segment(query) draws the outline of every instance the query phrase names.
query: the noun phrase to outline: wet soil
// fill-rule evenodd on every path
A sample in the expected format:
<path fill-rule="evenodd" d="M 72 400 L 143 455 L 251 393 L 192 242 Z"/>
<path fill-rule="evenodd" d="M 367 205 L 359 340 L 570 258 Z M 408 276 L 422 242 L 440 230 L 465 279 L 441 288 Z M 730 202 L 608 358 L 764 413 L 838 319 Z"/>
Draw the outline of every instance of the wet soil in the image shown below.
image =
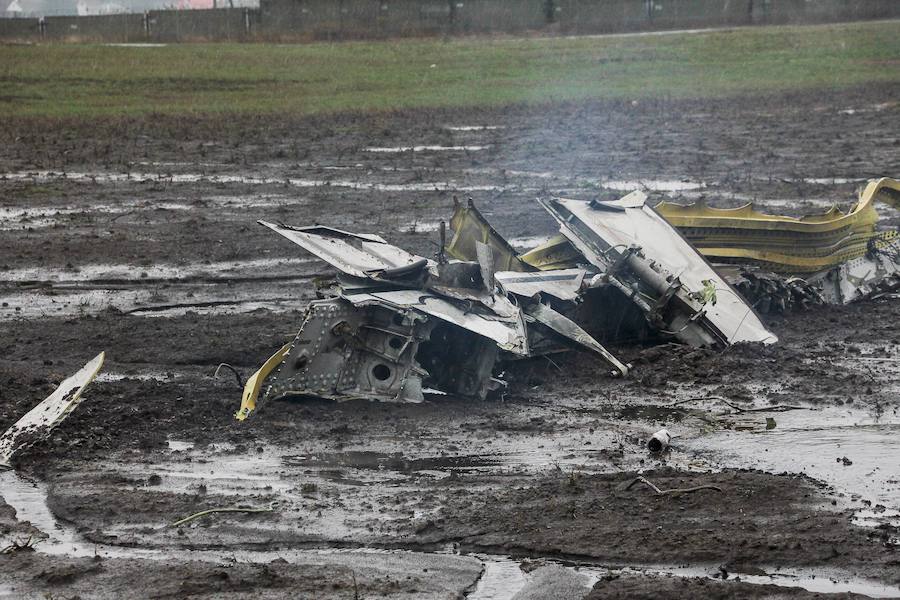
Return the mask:
<path fill-rule="evenodd" d="M 493 490 L 475 499 L 452 498 L 439 519 L 420 527 L 417 537 L 438 541 L 451 540 L 480 551 L 492 551 L 524 556 L 543 554 L 593 560 L 605 564 L 652 564 L 662 561 L 692 564 L 717 564 L 721 569 L 751 574 L 764 568 L 807 567 L 838 569 L 862 577 L 887 579 L 893 585 L 900 584 L 900 554 L 883 543 L 882 533 L 852 526 L 845 511 L 823 507 L 821 485 L 802 476 L 728 470 L 716 473 L 691 473 L 670 469 L 645 470 L 643 477 L 666 493 L 656 493 L 648 484 L 637 482 L 635 472 L 595 475 L 561 469 L 557 474 L 536 478 L 525 488 Z M 695 490 L 677 493 L 671 490 Z"/>
<path fill-rule="evenodd" d="M 214 379 L 215 366 L 226 361 L 246 376 L 296 332 L 315 278 L 329 269 L 253 222 L 260 219 L 373 232 L 424 256 L 434 253 L 437 221 L 450 215 L 453 194 L 472 197 L 503 235 L 524 247 L 555 232 L 552 222 L 533 201 L 538 195 L 617 196 L 624 185 L 650 187 L 653 199 L 705 200 L 724 206 L 750 201 L 793 215 L 852 201 L 861 179 L 900 174 L 897 86 L 705 101 L 623 102 L 295 118 L 158 117 L 110 122 L 0 122 L 0 316 L 0 430 L 8 426 L 101 349 L 108 357 L 103 373 L 86 391 L 84 404 L 45 442 L 17 458 L 19 471 L 44 483 L 52 518 L 98 550 L 101 560 L 25 550 L 0 557 L 0 597 L 121 597 L 138 585 L 160 597 L 354 597 L 347 570 L 355 572 L 360 597 L 510 597 L 516 593 L 511 574 L 506 595 L 490 595 L 477 583 L 488 555 L 576 562 L 600 569 L 591 597 L 805 597 L 844 589 L 811 592 L 734 579 L 802 569 L 860 592 L 900 596 L 899 525 L 887 518 L 900 507 L 900 473 L 890 458 L 898 430 L 898 301 L 890 299 L 766 318 L 781 343 L 770 347 L 742 345 L 720 353 L 672 345 L 622 344 L 610 349 L 636 367 L 627 380 L 609 380 L 591 358 L 576 355 L 522 362 L 507 368 L 508 392 L 484 402 L 440 396 L 418 405 L 315 401 L 267 403 L 244 424 L 233 420 L 240 392 L 231 373 Z M 317 547 L 414 551 L 429 566 L 359 566 L 359 558 L 325 556 L 313 567 L 288 553 Z M 35 531 L 25 523 L 32 507 L 4 488 L 0 517 L 0 546 Z M 223 506 L 270 507 L 271 513 L 213 515 L 176 529 L 167 524 L 196 511 Z M 662 489 L 714 484 L 723 490 L 659 496 L 645 486 L 622 489 L 641 472 Z M 696 567 L 690 576 L 621 575 L 616 566 Z M 670 453 L 647 454 L 645 440 L 662 425 L 677 435 Z M 183 557 L 184 550 L 251 553 L 232 563 Z M 373 152 L 417 145 L 467 149 Z M 900 225 L 897 211 L 883 211 L 883 227 Z M 283 552 L 287 565 L 252 552 Z M 121 556 L 114 548 L 158 554 Z"/>
<path fill-rule="evenodd" d="M 360 598 L 409 598 L 454 597 L 456 589 L 429 573 L 428 567 L 397 573 L 390 570 L 356 565 L 298 563 L 276 558 L 264 563 L 242 563 L 235 560 L 210 561 L 143 560 L 55 557 L 23 552 L 0 559 L 3 568 L 20 574 L 9 587 L 10 597 L 50 597 L 111 599 L 126 598 L 315 598 L 333 599 Z M 480 564 L 473 560 L 466 568 L 457 567 L 459 580 L 451 583 L 464 589 L 478 577 Z"/>
<path fill-rule="evenodd" d="M 666 577 L 616 577 L 598 583 L 586 600 L 654 600 L 660 598 L 703 598 L 711 600 L 724 600 L 734 598 L 749 598 L 762 596 L 771 600 L 792 599 L 803 600 L 827 597 L 837 599 L 850 599 L 865 598 L 866 596 L 850 593 L 837 593 L 825 595 L 796 588 L 787 589 L 773 585 L 755 584 L 739 582 L 717 582 L 708 578 Z"/>

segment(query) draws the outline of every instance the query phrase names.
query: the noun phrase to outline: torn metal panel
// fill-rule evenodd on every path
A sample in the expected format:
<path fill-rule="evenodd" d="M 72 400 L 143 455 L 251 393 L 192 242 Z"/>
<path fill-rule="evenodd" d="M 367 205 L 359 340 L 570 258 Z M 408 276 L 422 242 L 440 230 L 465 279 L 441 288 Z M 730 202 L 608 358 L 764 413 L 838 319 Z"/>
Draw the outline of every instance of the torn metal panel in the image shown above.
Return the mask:
<path fill-rule="evenodd" d="M 411 311 L 398 311 L 386 306 L 376 304 L 359 308 L 343 298 L 313 301 L 308 308 L 302 327 L 286 351 L 275 355 L 273 360 L 282 355 L 277 371 L 266 380 L 265 398 L 277 398 L 289 395 L 314 396 L 338 400 L 363 397 L 385 401 L 422 402 L 422 380 L 427 374 L 414 360 L 419 344 L 428 337 L 433 324 Z"/>
<path fill-rule="evenodd" d="M 495 267 L 494 254 L 492 248 L 488 245 L 481 242 L 476 242 L 477 261 L 479 265 L 482 281 L 486 289 L 493 292 L 495 285 Z"/>
<path fill-rule="evenodd" d="M 287 343 L 280 350 L 273 355 L 252 375 L 248 379 L 244 386 L 241 405 L 239 409 L 235 414 L 235 418 L 240 421 L 245 420 L 256 407 L 257 400 L 264 382 L 271 372 L 283 362 L 292 348 L 292 343 Z"/>
<path fill-rule="evenodd" d="M 295 339 L 271 359 L 278 363 L 277 372 L 265 378 L 272 369 L 266 364 L 260 371 L 265 382 L 264 399 L 275 399 L 288 396 L 311 396 L 335 400 L 359 398 L 396 402 L 420 402 L 424 400 L 423 390 L 431 386 L 444 392 L 483 399 L 494 384 L 491 374 L 498 355 L 498 346 L 494 341 L 426 314 L 372 297 L 353 296 L 355 303 L 343 297 L 311 302 L 302 326 Z M 238 412 L 241 421 L 255 408 L 259 386 L 248 383 L 249 396 L 245 390 L 246 409 Z"/>
<path fill-rule="evenodd" d="M 527 264 L 540 270 L 557 270 L 569 268 L 583 262 L 584 258 L 563 235 L 556 235 L 543 244 L 519 256 L 520 260 Z"/>
<path fill-rule="evenodd" d="M 799 277 L 781 275 L 752 268 L 726 265 L 716 268 L 736 290 L 762 314 L 783 313 L 825 304 L 826 301 L 818 287 Z"/>
<path fill-rule="evenodd" d="M 474 306 L 469 310 L 464 309 L 445 299 L 430 293 L 416 290 L 394 290 L 390 291 L 344 296 L 347 300 L 357 306 L 382 303 L 398 309 L 410 309 L 435 317 L 493 341 L 501 349 L 523 357 L 529 354 L 527 333 L 521 313 L 517 311 L 507 318 L 488 311 L 478 311 Z"/>
<path fill-rule="evenodd" d="M 767 330 L 753 310 L 713 269 L 678 232 L 646 204 L 646 196 L 641 192 L 634 192 L 615 202 L 587 202 L 574 200 L 556 199 L 541 202 L 560 224 L 561 232 L 579 252 L 606 275 L 606 282 L 617 286 L 648 313 L 649 318 L 660 321 L 660 329 L 692 345 L 709 345 L 718 343 L 753 342 L 774 343 L 778 338 Z M 712 297 L 704 297 L 707 291 L 712 291 Z"/>
<path fill-rule="evenodd" d="M 621 362 L 591 336 L 575 323 L 558 312 L 538 301 L 525 306 L 524 310 L 526 314 L 576 346 L 586 350 L 599 356 L 615 369 L 614 376 L 625 376 L 629 371 L 629 367 Z"/>
<path fill-rule="evenodd" d="M 878 235 L 875 228 L 878 218 L 875 203 L 882 202 L 900 208 L 900 182 L 889 178 L 882 178 L 868 182 L 855 205 L 847 213 L 834 206 L 825 213 L 797 218 L 763 213 L 755 210 L 751 204 L 731 209 L 712 208 L 701 202 L 687 206 L 663 201 L 655 209 L 670 223 L 677 227 L 702 254 L 718 262 L 753 264 L 781 273 L 809 273 L 831 268 L 866 255 L 869 241 Z"/>
<path fill-rule="evenodd" d="M 106 354 L 101 352 L 73 375 L 63 381 L 53 393 L 33 408 L 8 429 L 0 438 L 0 466 L 9 467 L 9 462 L 14 454 L 49 435 L 50 431 L 61 423 L 81 402 L 84 389 L 94 379 L 101 368 Z"/>
<path fill-rule="evenodd" d="M 450 255 L 460 260 L 478 262 L 478 257 L 476 243 L 482 243 L 491 247 L 494 251 L 494 264 L 498 270 L 507 271 L 530 271 L 535 269 L 518 259 L 516 250 L 493 228 L 476 208 L 471 199 L 464 205 L 455 200 L 455 209 L 450 224 L 454 234 L 450 244 L 447 249 Z"/>
<path fill-rule="evenodd" d="M 410 274 L 427 266 L 428 261 L 389 244 L 378 235 L 354 234 L 335 229 L 320 226 L 306 227 L 292 227 L 262 221 L 258 223 L 273 230 L 346 274 L 361 278 L 370 278 L 381 275 L 400 277 Z"/>
<path fill-rule="evenodd" d="M 900 288 L 900 239 L 893 237 L 872 238 L 869 244 L 869 250 L 866 255 L 846 262 L 835 268 L 812 276 L 808 278 L 809 283 L 818 286 L 826 301 L 836 304 L 845 304 L 895 291 Z"/>
<path fill-rule="evenodd" d="M 506 292 L 528 298 L 543 294 L 551 296 L 562 301 L 577 301 L 581 295 L 581 290 L 587 270 L 581 269 L 564 269 L 559 270 L 525 273 L 508 271 L 495 273 L 496 281 Z"/>

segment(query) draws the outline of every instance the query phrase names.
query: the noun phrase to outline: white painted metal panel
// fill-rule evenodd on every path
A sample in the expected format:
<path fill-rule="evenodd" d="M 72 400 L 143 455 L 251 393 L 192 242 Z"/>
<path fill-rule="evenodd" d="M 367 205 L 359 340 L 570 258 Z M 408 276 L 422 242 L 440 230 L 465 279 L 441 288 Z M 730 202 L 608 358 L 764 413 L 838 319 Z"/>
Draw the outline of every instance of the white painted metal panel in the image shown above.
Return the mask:
<path fill-rule="evenodd" d="M 743 342 L 775 343 L 778 338 L 767 329 L 753 310 L 744 300 L 679 233 L 646 203 L 646 196 L 641 192 L 634 192 L 617 201 L 601 203 L 595 208 L 589 202 L 561 199 L 556 201 L 603 239 L 610 246 L 609 255 L 614 257 L 632 246 L 638 246 L 647 258 L 657 263 L 670 274 L 678 277 L 687 292 L 701 292 L 704 287 L 704 279 L 712 282 L 716 289 L 717 303 L 705 305 L 705 318 L 716 327 L 730 343 Z"/>
<path fill-rule="evenodd" d="M 263 221 L 258 222 L 302 247 L 309 252 L 345 273 L 358 277 L 366 278 L 379 271 L 405 266 L 423 259 L 387 243 L 377 235 L 361 234 L 354 234 L 326 227 L 309 227 L 291 228 Z"/>
<path fill-rule="evenodd" d="M 586 273 L 585 269 L 563 269 L 533 272 L 522 272 L 504 271 L 495 273 L 495 279 L 506 291 L 520 296 L 531 297 L 539 293 L 545 293 L 561 300 L 576 300 L 579 296 L 579 292 Z"/>
<path fill-rule="evenodd" d="M 511 318 L 502 317 L 492 313 L 466 312 L 447 300 L 426 292 L 415 290 L 396 290 L 377 293 L 345 295 L 346 299 L 355 305 L 378 304 L 386 304 L 393 307 L 415 310 L 453 324 L 494 341 L 501 349 L 520 355 L 527 356 L 529 352 L 527 336 L 523 318 L 519 311 Z"/>
<path fill-rule="evenodd" d="M 102 365 L 106 354 L 101 352 L 77 372 L 63 381 L 53 393 L 33 408 L 8 429 L 0 438 L 0 465 L 5 465 L 17 451 L 30 445 L 45 436 L 65 419 L 80 402 L 83 390 L 94 378 Z"/>

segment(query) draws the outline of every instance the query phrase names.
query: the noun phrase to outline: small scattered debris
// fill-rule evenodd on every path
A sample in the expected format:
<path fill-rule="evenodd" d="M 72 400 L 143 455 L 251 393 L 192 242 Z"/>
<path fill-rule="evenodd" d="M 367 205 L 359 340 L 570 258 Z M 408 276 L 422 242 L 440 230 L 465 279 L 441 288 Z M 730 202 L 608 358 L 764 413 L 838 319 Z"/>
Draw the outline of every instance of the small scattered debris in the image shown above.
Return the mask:
<path fill-rule="evenodd" d="M 25 541 L 15 540 L 10 544 L 0 550 L 0 555 L 8 555 L 20 552 L 34 552 L 37 541 L 33 536 L 29 536 Z"/>
<path fill-rule="evenodd" d="M 853 464 L 852 459 L 851 461 L 848 457 L 844 456 L 836 459 L 836 462 L 845 466 L 849 466 Z"/>
<path fill-rule="evenodd" d="M 657 495 L 675 495 L 687 493 L 691 493 L 704 490 L 710 490 L 722 493 L 723 491 L 719 486 L 713 485 L 703 485 L 686 488 L 680 488 L 665 490 L 661 489 L 651 482 L 642 476 L 638 476 L 628 484 L 625 488 L 626 491 L 631 489 L 636 483 L 642 483 L 652 488 Z"/>
<path fill-rule="evenodd" d="M 234 375 L 236 379 L 239 389 L 244 389 L 244 384 L 243 379 L 237 369 L 231 365 L 223 362 L 218 365 L 213 375 L 214 378 L 218 378 L 220 372 L 223 368 L 231 371 Z"/>
<path fill-rule="evenodd" d="M 668 448 L 671 440 L 671 434 L 664 428 L 654 433 L 648 442 L 648 448 L 651 452 L 658 453 L 663 451 Z"/>
<path fill-rule="evenodd" d="M 170 527 L 177 527 L 207 515 L 218 513 L 260 513 L 273 512 L 275 507 L 259 508 L 249 508 L 227 507 L 221 508 L 214 508 L 201 511 L 188 516 L 171 523 Z"/>

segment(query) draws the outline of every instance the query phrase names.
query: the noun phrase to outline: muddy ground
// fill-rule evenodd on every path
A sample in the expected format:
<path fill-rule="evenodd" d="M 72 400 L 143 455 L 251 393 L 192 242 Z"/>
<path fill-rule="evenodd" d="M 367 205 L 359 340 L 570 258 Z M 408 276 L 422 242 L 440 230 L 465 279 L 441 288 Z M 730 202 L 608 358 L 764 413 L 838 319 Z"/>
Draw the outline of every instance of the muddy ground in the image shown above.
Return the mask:
<path fill-rule="evenodd" d="M 553 221 L 533 202 L 537 196 L 614 197 L 641 186 L 655 199 L 704 200 L 727 207 L 748 201 L 794 215 L 851 203 L 865 178 L 900 174 L 899 85 L 712 101 L 619 102 L 308 118 L 162 117 L 105 122 L 0 122 L 0 340 L 0 429 L 4 429 L 101 349 L 107 352 L 106 366 L 79 409 L 43 444 L 18 457 L 18 476 L 4 475 L 0 547 L 35 536 L 37 553 L 21 548 L 0 557 L 0 597 L 391 597 L 454 598 L 810 597 L 828 594 L 900 597 L 900 471 L 897 459 L 900 301 L 895 298 L 765 318 L 781 341 L 773 347 L 739 346 L 722 353 L 672 345 L 620 343 L 610 349 L 636 366 L 627 380 L 608 379 L 592 359 L 576 355 L 509 365 L 507 393 L 484 402 L 438 396 L 421 405 L 310 401 L 269 403 L 244 424 L 233 421 L 240 393 L 233 376 L 211 376 L 221 361 L 248 375 L 295 332 L 324 265 L 255 223 L 256 219 L 369 231 L 425 256 L 434 253 L 438 221 L 450 216 L 453 195 L 471 196 L 503 235 L 524 249 L 554 233 Z M 660 457 L 647 454 L 645 440 L 662 425 L 677 435 L 672 450 Z M 271 511 L 215 514 L 176 528 L 171 522 L 201 510 L 228 506 Z M 639 472 L 661 488 L 717 487 L 660 496 L 641 483 L 628 488 Z M 883 210 L 882 226 L 900 226 L 897 211 Z"/>

